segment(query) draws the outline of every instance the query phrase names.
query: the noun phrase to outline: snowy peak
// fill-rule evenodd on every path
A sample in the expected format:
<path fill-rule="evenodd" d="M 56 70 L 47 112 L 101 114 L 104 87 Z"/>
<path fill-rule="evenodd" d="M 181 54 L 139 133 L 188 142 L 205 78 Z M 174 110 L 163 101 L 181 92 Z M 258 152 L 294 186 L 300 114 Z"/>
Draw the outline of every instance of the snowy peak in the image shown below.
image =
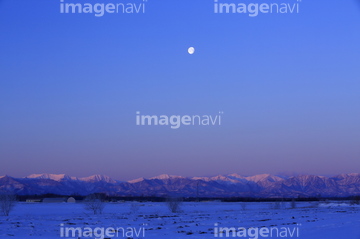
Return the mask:
<path fill-rule="evenodd" d="M 245 179 L 245 177 L 240 175 L 236 173 L 232 173 L 234 174 L 229 174 L 228 177 L 236 178 L 241 179 Z"/>
<path fill-rule="evenodd" d="M 225 176 L 223 175 L 219 175 L 211 177 L 196 177 L 190 178 L 193 180 L 202 180 L 207 182 L 214 181 L 221 183 L 237 183 L 246 182 L 245 178 L 237 174 L 232 174 Z"/>
<path fill-rule="evenodd" d="M 72 180 L 77 180 L 77 178 L 68 176 L 69 175 L 63 174 L 32 174 L 28 176 L 25 178 L 42 179 L 50 179 L 55 181 Z"/>
<path fill-rule="evenodd" d="M 218 181 L 229 181 L 229 178 L 225 176 L 221 175 L 216 175 L 218 176 L 211 177 L 211 180 Z"/>
<path fill-rule="evenodd" d="M 87 182 L 102 182 L 111 183 L 113 184 L 117 182 L 108 176 L 104 175 L 92 175 L 92 176 L 80 178 L 79 180 Z"/>
<path fill-rule="evenodd" d="M 211 179 L 209 180 L 214 181 L 221 182 L 234 183 L 238 183 L 240 182 L 239 178 L 231 177 L 220 175 L 217 176 L 209 178 Z"/>
<path fill-rule="evenodd" d="M 2 176 L 0 176 L 0 179 L 5 180 L 10 180 L 15 179 L 13 177 L 6 175 Z"/>
<path fill-rule="evenodd" d="M 126 182 L 131 183 L 137 183 L 145 180 L 146 179 L 142 177 L 140 178 L 128 181 Z"/>
<path fill-rule="evenodd" d="M 164 174 L 150 178 L 151 179 L 167 180 L 168 179 L 177 179 L 184 178 L 186 177 L 172 175 Z"/>
<path fill-rule="evenodd" d="M 270 181 L 268 182 L 275 182 L 284 180 L 283 178 L 276 176 L 275 176 L 268 174 L 259 174 L 261 175 L 256 175 L 244 178 L 247 180 L 250 181 L 257 183 L 260 182 Z"/>
<path fill-rule="evenodd" d="M 341 174 L 334 177 L 335 178 L 340 179 L 344 179 L 352 177 L 360 177 L 360 174 L 358 173 L 352 173 L 348 174 Z"/>
<path fill-rule="evenodd" d="M 210 179 L 212 178 L 207 177 L 193 177 L 190 179 L 195 180 L 202 180 L 207 182 L 212 180 Z"/>
<path fill-rule="evenodd" d="M 338 184 L 343 185 L 354 185 L 354 186 L 360 183 L 360 174 L 356 173 L 353 173 L 349 174 L 341 174 L 334 177 L 331 179 L 334 179 Z"/>

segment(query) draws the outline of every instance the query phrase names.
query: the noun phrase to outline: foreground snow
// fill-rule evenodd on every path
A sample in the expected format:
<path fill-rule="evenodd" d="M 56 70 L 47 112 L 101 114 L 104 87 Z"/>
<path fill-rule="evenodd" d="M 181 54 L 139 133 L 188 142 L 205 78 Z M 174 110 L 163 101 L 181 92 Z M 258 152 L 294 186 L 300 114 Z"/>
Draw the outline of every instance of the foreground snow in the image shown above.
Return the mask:
<path fill-rule="evenodd" d="M 278 204 L 274 203 L 247 203 L 197 202 L 182 203 L 180 213 L 170 213 L 165 203 L 157 203 L 149 202 L 145 203 L 131 202 L 124 203 L 107 203 L 103 213 L 95 216 L 85 210 L 83 204 L 55 203 L 19 203 L 9 217 L 0 216 L 0 238 L 14 238 L 18 239 L 29 238 L 40 238 L 47 239 L 60 238 L 61 226 L 66 227 L 94 228 L 98 227 L 105 228 L 110 227 L 117 228 L 121 227 L 125 228 L 130 227 L 140 229 L 145 228 L 145 238 L 214 238 L 215 227 L 242 227 L 246 228 L 279 227 L 299 228 L 299 238 L 310 239 L 340 239 L 344 238 L 351 239 L 360 239 L 360 207 L 338 202 L 326 203 L 303 202 L 297 203 L 295 209 L 290 209 L 291 203 Z M 134 236 L 128 238 L 143 238 L 142 234 L 138 237 Z M 120 234 L 118 238 L 125 238 Z M 247 236 L 242 238 L 255 238 Z"/>

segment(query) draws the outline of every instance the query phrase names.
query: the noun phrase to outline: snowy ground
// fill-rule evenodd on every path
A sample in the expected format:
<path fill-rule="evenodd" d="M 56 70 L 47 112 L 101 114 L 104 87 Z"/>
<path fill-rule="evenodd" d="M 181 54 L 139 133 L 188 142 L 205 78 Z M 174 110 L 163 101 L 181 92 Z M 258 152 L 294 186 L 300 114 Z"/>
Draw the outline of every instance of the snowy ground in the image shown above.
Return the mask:
<path fill-rule="evenodd" d="M 272 203 L 234 203 L 212 202 L 197 202 L 182 203 L 180 213 L 170 213 L 165 203 L 155 203 L 151 202 L 141 203 L 126 202 L 124 203 L 107 203 L 103 213 L 95 216 L 85 210 L 83 204 L 57 203 L 18 203 L 9 217 L 0 216 L 0 238 L 14 238 L 18 239 L 29 238 L 40 238 L 47 239 L 60 238 L 61 224 L 66 227 L 94 228 L 98 227 L 105 228 L 109 227 L 118 228 L 135 227 L 136 231 L 145 228 L 145 238 L 167 238 L 171 239 L 182 238 L 214 238 L 215 223 L 220 227 L 243 227 L 248 228 L 279 227 L 299 228 L 299 238 L 310 239 L 360 239 L 360 207 L 338 202 L 328 203 L 300 202 L 295 209 L 290 209 L 291 203 L 276 204 Z M 139 237 L 135 236 L 126 238 L 143 238 L 143 234 Z M 124 238 L 122 234 L 112 238 Z M 296 234 L 292 237 L 288 236 L 287 238 L 296 238 Z M 95 237 L 80 237 L 81 239 Z M 248 236 L 243 238 L 256 238 Z M 258 238 L 265 238 L 260 236 Z"/>

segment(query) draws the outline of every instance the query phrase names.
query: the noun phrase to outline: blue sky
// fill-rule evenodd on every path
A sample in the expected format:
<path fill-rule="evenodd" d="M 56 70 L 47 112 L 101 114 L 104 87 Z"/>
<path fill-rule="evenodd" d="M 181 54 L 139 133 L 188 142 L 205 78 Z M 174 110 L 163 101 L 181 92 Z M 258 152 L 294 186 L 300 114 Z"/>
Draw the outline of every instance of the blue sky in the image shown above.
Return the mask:
<path fill-rule="evenodd" d="M 76 176 L 86 176 L 92 174 L 105 174 L 122 180 L 140 177 L 148 177 L 163 173 L 197 176 L 232 173 L 246 174 L 292 172 L 322 174 L 357 172 L 360 165 L 360 63 L 360 6 L 358 1 L 301 1 L 299 14 L 261 14 L 254 18 L 243 14 L 214 14 L 212 1 L 165 1 L 147 0 L 145 14 L 106 14 L 102 17 L 86 14 L 60 14 L 57 0 L 0 0 L 0 158 L 1 164 L 0 175 L 25 176 L 31 173 L 64 173 Z M 135 126 L 135 111 L 147 114 L 202 114 L 215 115 L 220 111 L 224 112 L 222 125 L 217 127 L 191 126 L 173 130 L 168 127 Z M 195 46 L 196 53 L 190 56 L 186 49 Z M 283 3 L 295 3 L 287 0 Z"/>

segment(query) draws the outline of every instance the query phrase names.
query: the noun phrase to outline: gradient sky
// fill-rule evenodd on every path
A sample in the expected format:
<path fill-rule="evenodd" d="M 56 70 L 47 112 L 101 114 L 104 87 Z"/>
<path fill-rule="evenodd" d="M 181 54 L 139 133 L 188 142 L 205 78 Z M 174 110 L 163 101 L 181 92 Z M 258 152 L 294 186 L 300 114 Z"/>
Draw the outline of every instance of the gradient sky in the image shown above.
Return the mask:
<path fill-rule="evenodd" d="M 264 14 L 253 18 L 240 14 L 213 14 L 213 1 L 175 0 L 166 1 L 148 0 L 145 14 L 106 14 L 101 19 L 89 14 L 60 14 L 58 0 L 0 0 L 0 174 L 22 177 L 32 173 L 63 173 L 80 177 L 95 174 L 106 174 L 116 179 L 125 180 L 141 177 L 149 177 L 164 173 L 187 176 L 206 176 L 231 173 L 248 174 L 293 172 L 329 175 L 341 173 L 360 172 L 360 4 L 354 0 L 301 1 L 299 14 Z M 175 130 L 165 126 L 135 126 L 135 111 L 145 114 L 204 114 L 215 115 L 220 111 L 224 111 L 222 127 L 185 126 Z M 191 45 L 197 50 L 192 56 L 186 52 Z M 283 0 L 290 4 L 294 0 Z"/>

